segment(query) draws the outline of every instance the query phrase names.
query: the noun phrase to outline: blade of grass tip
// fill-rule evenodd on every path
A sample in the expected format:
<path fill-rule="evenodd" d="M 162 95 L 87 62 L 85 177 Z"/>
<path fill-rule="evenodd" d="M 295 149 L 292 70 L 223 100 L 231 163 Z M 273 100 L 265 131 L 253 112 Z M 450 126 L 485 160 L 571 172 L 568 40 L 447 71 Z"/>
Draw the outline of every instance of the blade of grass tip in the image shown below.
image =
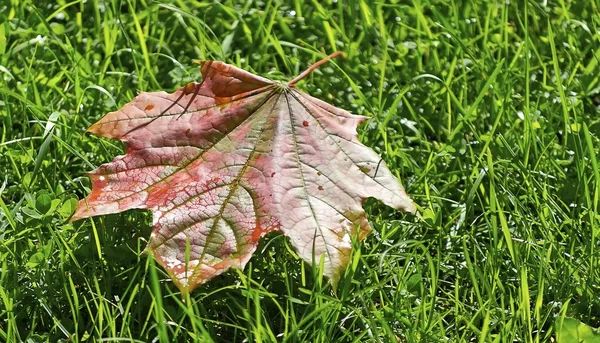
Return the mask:
<path fill-rule="evenodd" d="M 268 40 L 273 48 L 274 48 L 281 59 L 286 69 L 292 70 L 290 65 L 289 56 L 285 52 L 282 47 L 279 38 L 274 31 L 274 27 L 279 21 L 278 10 L 280 5 L 275 3 L 270 3 L 271 8 L 265 9 L 265 13 L 270 13 L 272 14 L 261 21 L 260 25 L 260 30 L 257 30 L 257 34 L 255 40 L 259 41 L 264 40 Z M 276 59 L 272 60 L 274 61 L 276 68 L 278 63 Z M 281 24 L 283 29 L 286 25 Z M 258 35 L 263 34 L 262 38 Z"/>
<path fill-rule="evenodd" d="M 333 50 L 334 49 L 336 48 L 336 42 L 334 36 L 333 31 L 329 22 L 330 21 L 324 20 L 322 20 L 323 27 L 326 35 L 330 44 Z"/>
<path fill-rule="evenodd" d="M 268 38 L 274 48 L 281 59 L 284 63 L 285 67 L 289 70 L 291 70 L 291 66 L 289 64 L 289 58 L 285 51 L 283 49 L 280 43 L 279 39 L 278 39 L 273 35 L 269 32 L 268 34 Z"/>
<path fill-rule="evenodd" d="M 434 41 L 435 38 L 427 20 L 428 16 L 426 17 L 424 10 L 419 1 L 411 0 L 412 4 L 417 16 L 417 20 L 420 24 L 427 35 L 428 41 Z M 435 61 L 436 69 L 440 70 L 441 66 L 438 54 L 437 49 L 432 49 L 433 60 Z M 435 6 L 429 6 L 428 9 L 435 11 Z M 442 18 L 445 16 L 439 15 L 438 18 Z"/>
<path fill-rule="evenodd" d="M 583 131 L 585 138 L 591 163 L 594 174 L 595 181 L 594 185 L 600 185 L 600 168 L 599 168 L 596 156 L 596 152 L 594 149 L 594 144 L 591 137 L 587 123 L 583 121 Z M 597 213 L 598 197 L 596 196 L 594 200 L 594 213 Z M 599 192 L 597 186 L 595 192 Z"/>
<path fill-rule="evenodd" d="M 277 6 L 269 2 L 265 9 L 265 13 L 273 13 L 269 16 L 262 16 L 258 21 L 257 28 L 252 36 L 252 41 L 263 41 L 268 40 L 271 35 L 271 31 L 275 22 L 274 18 L 276 15 L 276 10 Z"/>
<path fill-rule="evenodd" d="M 516 264 L 517 262 L 514 249 L 512 243 L 512 236 L 508 226 L 508 222 L 505 215 L 503 207 L 503 203 L 501 203 L 497 196 L 495 184 L 496 177 L 493 162 L 493 158 L 491 150 L 488 147 L 487 162 L 487 166 L 490 180 L 489 187 L 490 201 L 494 200 L 492 205 L 491 203 L 492 214 L 496 216 L 500 222 L 500 226 L 512 261 Z"/>
<path fill-rule="evenodd" d="M 145 34 L 142 28 L 137 14 L 134 7 L 130 1 L 128 1 L 129 10 L 135 26 L 136 32 L 138 38 L 141 51 L 145 64 L 147 70 L 149 75 L 156 84 L 161 84 L 156 80 L 150 60 L 148 51 L 146 43 Z"/>
<path fill-rule="evenodd" d="M 280 40 L 282 41 L 279 41 L 280 44 L 283 48 L 283 46 L 295 49 L 302 52 L 305 52 L 314 56 L 321 56 L 325 55 L 321 52 L 312 48 L 303 46 L 291 42 Z M 302 43 L 301 40 L 300 43 Z M 308 45 L 307 42 L 306 45 Z"/>
<path fill-rule="evenodd" d="M 255 343 L 262 343 L 263 341 L 262 339 L 265 335 L 265 330 L 263 326 L 262 320 L 262 316 L 261 297 L 257 291 L 256 293 L 253 289 L 249 289 L 249 297 L 253 300 L 251 301 L 254 305 L 254 319 L 255 323 L 252 326 L 252 331 L 254 331 Z"/>
<path fill-rule="evenodd" d="M 44 19 L 48 22 L 49 22 L 55 17 L 67 9 L 68 7 L 76 5 L 80 3 L 80 0 L 77 0 L 70 2 L 63 5 L 59 7 L 53 12 Z"/>
<path fill-rule="evenodd" d="M 115 49 L 116 45 L 116 40 L 118 36 L 118 25 L 112 24 L 107 24 L 113 22 L 113 18 L 112 11 L 105 11 L 103 15 L 104 17 L 103 19 L 104 25 L 102 25 L 102 35 L 104 51 L 105 56 L 111 56 Z M 101 84 L 104 78 L 107 69 L 111 59 L 107 58 L 102 69 L 102 71 L 97 82 Z"/>
<path fill-rule="evenodd" d="M 491 320 L 490 319 L 490 311 L 486 311 L 486 314 L 483 322 L 483 326 L 481 330 L 481 333 L 479 338 L 479 342 L 482 343 L 486 342 L 487 341 L 486 339 L 488 335 L 489 328 Z"/>
<path fill-rule="evenodd" d="M 330 60 L 336 57 L 345 54 L 341 51 L 337 51 L 315 63 L 292 80 L 288 82 L 288 86 L 291 87 L 295 85 L 296 83 L 304 78 L 312 72 L 322 65 L 326 63 Z"/>
<path fill-rule="evenodd" d="M 493 84 L 496 78 L 504 65 L 505 60 L 503 57 L 498 63 L 496 67 L 482 88 L 473 104 L 468 108 L 466 113 L 463 112 L 463 116 L 450 135 L 449 140 L 451 141 L 454 139 L 455 135 L 459 133 L 463 126 L 465 122 L 468 122 L 472 120 L 472 116 L 475 112 L 479 104 L 483 99 L 491 85 Z"/>
<path fill-rule="evenodd" d="M 68 340 L 72 338 L 73 336 L 65 327 L 60 321 L 58 317 L 52 312 L 50 308 L 42 298 L 41 296 L 38 296 L 38 300 L 41 306 L 46 312 L 53 321 L 54 323 Z"/>
<path fill-rule="evenodd" d="M 529 155 L 532 141 L 534 140 L 530 138 L 535 136 L 532 126 L 532 120 L 530 114 L 530 58 L 525 58 L 525 73 L 524 77 L 525 85 L 525 101 L 523 110 L 525 118 L 524 125 L 525 123 L 524 134 L 524 152 L 523 165 L 528 166 Z M 529 35 L 528 6 L 529 2 L 524 2 L 524 24 L 525 28 L 524 33 L 524 52 L 525 56 L 530 56 L 529 41 L 530 43 Z"/>
<path fill-rule="evenodd" d="M 526 266 L 522 266 L 520 274 L 520 300 L 519 309 L 521 313 L 523 320 L 524 324 L 528 327 L 526 331 L 528 336 L 527 342 L 532 342 L 533 338 L 531 334 L 533 329 L 531 325 L 532 324 L 531 313 L 531 297 L 529 293 L 528 276 L 528 271 Z"/>
<path fill-rule="evenodd" d="M 474 291 L 478 302 L 483 309 L 484 304 L 483 297 L 481 296 L 479 284 L 478 279 L 475 272 L 475 268 L 471 260 L 466 241 L 465 239 L 462 239 L 462 247 L 469 276 L 470 276 Z"/>
<path fill-rule="evenodd" d="M 12 229 L 16 231 L 17 230 L 15 221 L 10 210 L 8 208 L 6 204 L 3 200 L 2 197 L 2 193 L 6 186 L 8 181 L 8 176 L 5 176 L 5 180 L 0 188 L 0 206 Z"/>
<path fill-rule="evenodd" d="M 7 42 L 6 33 L 8 30 L 5 25 L 4 23 L 2 24 L 0 24 L 0 55 L 4 55 L 6 52 Z M 8 24 L 8 22 L 5 23 Z"/>
<path fill-rule="evenodd" d="M 67 277 L 68 282 L 64 283 L 64 292 L 68 295 L 67 298 L 71 311 L 73 322 L 75 325 L 74 332 L 78 332 L 77 328 L 80 316 L 80 308 L 79 293 L 76 286 L 70 273 L 64 273 Z"/>
<path fill-rule="evenodd" d="M 117 103 L 111 93 L 109 92 L 104 88 L 100 86 L 96 85 L 91 85 L 86 87 L 83 91 L 83 93 L 79 100 L 77 108 L 79 108 L 83 102 L 83 98 L 85 94 L 88 89 L 93 89 L 98 91 L 107 96 L 112 102 L 111 106 L 116 108 L 117 104 Z"/>
<path fill-rule="evenodd" d="M 15 316 L 14 305 L 15 305 L 14 296 L 12 296 L 0 284 L 0 298 L 4 307 L 6 315 L 5 315 L 4 319 L 7 323 L 8 326 L 0 327 L 0 338 L 4 339 L 5 342 L 9 342 L 13 341 L 16 342 L 20 341 L 19 331 L 16 320 Z M 2 279 L 4 279 L 4 273 L 7 269 L 6 260 L 2 264 Z M 6 333 L 4 330 L 5 328 L 7 331 Z"/>
<path fill-rule="evenodd" d="M 7 334 L 1 327 L 0 329 L 0 338 L 2 338 L 5 340 L 3 341 L 8 341 L 8 338 L 9 334 Z"/>
<path fill-rule="evenodd" d="M 83 154 L 77 150 L 73 148 L 73 147 L 56 135 L 52 135 L 55 142 L 60 143 L 60 145 L 66 149 L 71 153 L 81 159 L 86 166 L 91 169 L 95 169 L 96 167 L 95 165 L 90 162 L 89 161 Z"/>
<path fill-rule="evenodd" d="M 448 22 L 445 15 L 441 14 L 433 5 L 431 8 L 432 12 L 436 15 L 435 20 L 440 22 L 436 22 L 436 26 L 442 28 L 454 41 L 458 43 L 462 51 L 468 55 L 473 63 L 478 69 L 482 71 L 484 70 L 481 64 L 478 60 L 473 52 L 468 46 L 469 43 L 465 43 L 460 37 L 460 31 L 456 31 L 453 29 L 454 23 Z M 422 21 L 424 26 L 426 23 L 425 17 L 420 13 L 423 18 Z M 427 28 L 428 34 L 432 35 L 429 28 Z M 442 68 L 441 67 L 438 61 L 438 68 Z"/>
<path fill-rule="evenodd" d="M 126 332 L 127 329 L 131 323 L 132 312 L 131 311 L 132 304 L 133 304 L 137 297 L 136 297 L 140 288 L 140 284 L 136 283 L 133 287 L 130 294 L 124 310 L 123 312 L 123 316 L 121 322 L 121 328 L 120 332 Z M 132 282 L 134 282 L 133 279 Z"/>
<path fill-rule="evenodd" d="M 590 218 L 592 238 L 591 246 L 592 265 L 595 266 L 597 258 L 594 252 L 597 228 L 596 230 L 596 221 L 595 216 L 598 212 L 598 204 L 599 192 L 598 185 L 600 185 L 600 171 L 599 169 L 593 142 L 589 130 L 587 123 L 583 122 L 583 131 L 594 175 L 595 182 L 593 184 L 595 185 L 593 203 L 593 211 L 588 211 Z"/>
<path fill-rule="evenodd" d="M 106 263 L 106 262 L 102 254 L 102 247 L 101 249 L 102 244 L 101 244 L 98 232 L 98 230 L 93 219 L 91 219 L 90 222 L 92 226 L 93 235 L 94 237 L 94 241 L 99 260 L 102 263 Z M 87 207 L 87 202 L 86 205 Z"/>
<path fill-rule="evenodd" d="M 534 308 L 534 316 L 536 325 L 538 328 L 542 326 L 543 322 L 541 320 L 541 313 L 544 304 L 543 300 L 545 291 L 545 284 L 542 272 L 542 267 L 540 270 L 538 277 L 538 292 L 535 303 Z M 540 332 L 536 332 L 536 342 L 540 342 Z"/>
<path fill-rule="evenodd" d="M 30 187 L 34 184 L 37 179 L 37 176 L 40 174 L 39 171 L 44 160 L 49 151 L 50 146 L 53 136 L 52 134 L 47 134 L 41 145 L 37 156 L 35 160 L 34 170 L 33 171 L 32 176 L 29 183 L 26 187 Z"/>
<path fill-rule="evenodd" d="M 161 290 L 157 271 L 157 267 L 154 258 L 151 256 L 149 256 L 149 262 L 150 284 L 152 292 L 154 305 L 155 317 L 157 331 L 160 342 L 170 342 L 167 333 L 166 324 L 163 315 L 163 309 L 164 309 L 162 301 L 163 297 Z"/>
<path fill-rule="evenodd" d="M 469 108 L 467 114 L 467 118 L 464 119 L 470 119 L 470 117 L 483 99 L 487 92 L 490 87 L 494 82 L 505 62 L 505 59 L 501 59 L 497 64 L 496 68 L 494 70 L 484 85 L 473 104 Z"/>
<path fill-rule="evenodd" d="M 389 58 L 389 54 L 387 49 L 383 49 L 383 59 L 381 63 L 380 75 L 378 95 L 378 108 L 381 110 L 383 106 L 382 102 L 386 79 L 387 62 Z M 383 17 L 382 10 L 382 6 L 383 5 L 379 4 L 376 9 L 377 16 L 377 20 L 379 27 L 381 37 L 381 41 L 383 45 L 387 44 L 387 30 L 385 25 L 385 21 Z"/>
<path fill-rule="evenodd" d="M 105 321 L 110 320 L 109 318 L 106 318 L 106 314 L 111 312 L 109 310 L 110 307 L 106 305 L 107 299 L 103 295 L 103 293 L 98 277 L 94 276 L 92 281 L 93 283 L 93 287 L 95 291 L 94 296 L 95 310 L 96 308 L 94 327 L 99 336 L 103 335 L 107 329 L 105 326 Z M 103 276 L 101 279 L 104 280 Z"/>
<path fill-rule="evenodd" d="M 552 25 L 549 17 L 547 24 L 548 30 L 548 38 L 550 45 L 552 57 L 552 63 L 555 75 L 556 86 L 558 89 L 561 101 L 561 105 L 563 114 L 564 126 L 564 130 L 563 134 L 564 138 L 564 145 L 566 146 L 568 141 L 568 137 L 569 117 L 569 111 L 567 107 L 567 98 L 564 91 L 562 82 L 561 71 L 560 71 L 557 53 L 554 39 L 555 37 L 552 29 Z"/>

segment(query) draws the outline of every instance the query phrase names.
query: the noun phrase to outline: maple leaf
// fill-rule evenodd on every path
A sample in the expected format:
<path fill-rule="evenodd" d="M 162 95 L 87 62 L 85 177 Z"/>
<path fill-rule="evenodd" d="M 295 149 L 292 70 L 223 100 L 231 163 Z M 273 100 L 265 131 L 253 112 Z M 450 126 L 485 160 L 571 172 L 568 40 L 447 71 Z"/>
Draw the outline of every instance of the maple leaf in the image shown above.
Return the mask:
<path fill-rule="evenodd" d="M 153 230 L 146 248 L 166 270 L 183 294 L 232 267 L 243 268 L 253 254 L 260 238 L 270 231 L 279 230 L 288 237 L 302 259 L 309 263 L 324 259 L 323 273 L 335 283 L 348 262 L 351 249 L 351 235 L 363 240 L 370 230 L 362 205 L 366 198 L 373 197 L 396 209 L 415 212 L 415 205 L 378 155 L 358 141 L 356 128 L 366 117 L 354 115 L 303 93 L 294 84 L 327 60 L 323 59 L 288 83 L 275 82 L 224 63 L 215 61 L 202 62 L 202 83 L 191 83 L 170 94 L 163 92 L 142 92 L 119 110 L 109 113 L 87 130 L 94 134 L 124 141 L 127 153 L 91 172 L 92 192 L 80 202 L 71 220 L 135 209 L 148 209 L 153 211 Z"/>

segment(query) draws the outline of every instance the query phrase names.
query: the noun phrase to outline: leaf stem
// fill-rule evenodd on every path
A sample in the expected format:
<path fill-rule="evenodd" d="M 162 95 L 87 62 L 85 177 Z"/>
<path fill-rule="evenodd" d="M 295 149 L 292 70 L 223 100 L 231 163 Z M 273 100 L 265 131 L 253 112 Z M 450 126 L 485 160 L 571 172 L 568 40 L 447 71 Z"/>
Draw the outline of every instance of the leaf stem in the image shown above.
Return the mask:
<path fill-rule="evenodd" d="M 323 64 L 336 57 L 343 54 L 343 52 L 341 51 L 336 51 L 321 60 L 315 63 L 292 80 L 288 82 L 288 86 L 294 86 L 297 82 L 301 80 L 305 77 Z"/>

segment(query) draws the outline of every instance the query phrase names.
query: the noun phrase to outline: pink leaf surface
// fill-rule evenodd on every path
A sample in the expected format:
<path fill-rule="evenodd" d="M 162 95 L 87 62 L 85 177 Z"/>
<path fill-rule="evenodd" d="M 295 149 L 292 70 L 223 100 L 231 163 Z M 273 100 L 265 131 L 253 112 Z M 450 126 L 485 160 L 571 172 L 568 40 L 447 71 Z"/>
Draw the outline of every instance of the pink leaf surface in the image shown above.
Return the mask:
<path fill-rule="evenodd" d="M 254 252 L 261 237 L 270 231 L 279 230 L 288 237 L 302 259 L 309 263 L 324 258 L 324 274 L 335 282 L 347 264 L 351 249 L 351 236 L 365 237 L 371 231 L 362 204 L 366 198 L 373 197 L 398 210 L 415 212 L 415 206 L 400 184 L 377 154 L 358 142 L 356 128 L 366 117 L 354 115 L 299 91 L 294 85 L 298 78 L 286 84 L 269 80 L 221 62 L 212 61 L 202 63 L 202 83 L 191 83 L 171 94 L 163 92 L 143 92 L 119 110 L 106 115 L 88 130 L 94 134 L 123 141 L 127 152 L 90 173 L 92 192 L 80 202 L 72 220 L 135 209 L 148 209 L 153 211 L 153 229 L 147 248 L 167 271 L 183 294 L 232 267 L 243 268 Z"/>

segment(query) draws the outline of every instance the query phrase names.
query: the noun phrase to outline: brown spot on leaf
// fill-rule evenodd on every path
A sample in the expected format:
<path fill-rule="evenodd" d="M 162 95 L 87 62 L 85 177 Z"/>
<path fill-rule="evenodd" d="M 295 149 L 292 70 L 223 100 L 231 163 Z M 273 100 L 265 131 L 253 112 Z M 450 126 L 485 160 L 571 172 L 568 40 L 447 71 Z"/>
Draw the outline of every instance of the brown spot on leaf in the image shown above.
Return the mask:
<path fill-rule="evenodd" d="M 147 111 L 149 111 L 153 109 L 154 107 L 154 105 L 150 104 L 146 106 L 144 110 Z"/>
<path fill-rule="evenodd" d="M 318 189 L 322 191 L 323 190 L 324 190 L 323 186 L 319 185 L 318 188 Z"/>
<path fill-rule="evenodd" d="M 189 83 L 182 89 L 183 94 L 185 95 L 193 93 L 196 89 L 196 87 L 197 83 L 193 82 Z"/>
<path fill-rule="evenodd" d="M 308 127 L 309 125 L 308 121 L 304 120 L 302 123 L 304 127 Z"/>

